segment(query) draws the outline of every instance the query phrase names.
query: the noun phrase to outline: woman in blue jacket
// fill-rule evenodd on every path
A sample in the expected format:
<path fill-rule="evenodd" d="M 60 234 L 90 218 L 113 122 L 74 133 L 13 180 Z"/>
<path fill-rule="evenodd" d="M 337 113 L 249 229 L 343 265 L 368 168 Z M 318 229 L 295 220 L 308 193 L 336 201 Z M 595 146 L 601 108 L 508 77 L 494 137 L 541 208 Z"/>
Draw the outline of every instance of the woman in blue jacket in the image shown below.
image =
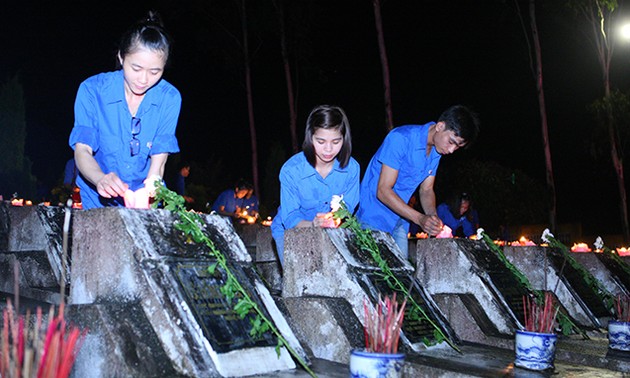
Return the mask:
<path fill-rule="evenodd" d="M 296 227 L 323 227 L 324 219 L 316 215 L 331 212 L 331 200 L 333 195 L 343 195 L 343 199 L 349 211 L 353 212 L 359 201 L 360 166 L 351 156 L 352 148 L 350 126 L 345 113 L 341 108 L 335 106 L 321 105 L 312 110 L 307 120 L 303 150 L 290 158 L 283 166 L 280 172 L 281 194 L 278 212 L 271 225 L 272 235 L 276 244 L 280 261 L 283 265 L 284 247 L 284 231 Z"/>
<path fill-rule="evenodd" d="M 169 55 L 171 42 L 157 14 L 150 12 L 147 18 L 135 25 L 122 37 L 117 56 L 120 70 L 98 74 L 87 79 L 79 87 L 75 103 L 75 123 L 68 142 L 74 150 L 74 155 L 79 173 L 77 184 L 80 188 L 84 209 L 108 206 L 122 206 L 125 191 L 138 189 L 146 185 L 150 188 L 155 181 L 163 177 L 165 164 L 169 154 L 179 152 L 178 144 L 175 133 L 181 105 L 181 96 L 178 90 L 162 78 Z"/>
<path fill-rule="evenodd" d="M 476 233 L 476 231 L 479 226 L 479 220 L 477 212 L 472 208 L 472 201 L 470 197 L 467 193 L 462 193 L 447 203 L 441 203 L 437 208 L 437 214 L 444 224 L 451 228 L 453 236 L 457 235 L 458 232 L 464 236 L 468 237 Z"/>

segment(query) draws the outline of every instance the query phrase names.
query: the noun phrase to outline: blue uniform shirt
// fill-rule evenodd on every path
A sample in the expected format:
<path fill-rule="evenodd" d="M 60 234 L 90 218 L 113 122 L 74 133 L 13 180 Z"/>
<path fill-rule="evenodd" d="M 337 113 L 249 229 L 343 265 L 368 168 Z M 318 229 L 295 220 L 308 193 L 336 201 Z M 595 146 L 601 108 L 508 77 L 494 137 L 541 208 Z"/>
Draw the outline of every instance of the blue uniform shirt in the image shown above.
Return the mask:
<path fill-rule="evenodd" d="M 424 125 L 408 125 L 395 128 L 389 133 L 371 160 L 368 166 L 361 184 L 361 195 L 357 218 L 366 227 L 391 233 L 400 217 L 383 204 L 377 197 L 377 188 L 381 170 L 383 164 L 399 171 L 393 190 L 404 202 L 408 202 L 411 196 L 421 183 L 429 176 L 435 176 L 441 155 L 433 147 L 428 157 L 426 152 L 429 127 L 435 123 L 431 122 Z"/>
<path fill-rule="evenodd" d="M 245 198 L 243 199 L 244 209 L 246 209 L 249 211 L 254 211 L 258 212 L 259 210 L 259 202 L 257 196 L 252 194 L 249 198 Z"/>
<path fill-rule="evenodd" d="M 455 235 L 457 230 L 462 226 L 462 231 L 464 236 L 468 237 L 476 233 L 475 226 L 466 216 L 461 216 L 460 218 L 456 218 L 451 212 L 447 203 L 441 203 L 437 208 L 437 214 L 444 224 L 448 226 L 452 230 L 452 234 Z M 478 223 L 476 212 L 472 209 L 473 213 L 472 215 L 474 223 Z"/>
<path fill-rule="evenodd" d="M 222 192 L 218 197 L 213 204 L 212 209 L 214 211 L 219 211 L 220 206 L 224 206 L 224 212 L 235 213 L 237 207 L 244 209 L 245 199 L 243 198 L 236 198 L 234 189 L 229 189 Z"/>
<path fill-rule="evenodd" d="M 333 168 L 326 178 L 323 178 L 307 160 L 302 151 L 289 159 L 283 166 L 280 172 L 281 191 L 280 206 L 271 226 L 273 238 L 276 242 L 281 260 L 283 255 L 284 230 L 295 227 L 302 220 L 312 221 L 318 213 L 326 213 L 331 211 L 330 202 L 333 195 L 343 195 L 343 199 L 350 212 L 354 211 L 359 199 L 359 190 L 360 168 L 355 159 L 350 158 L 348 165 L 344 168 L 340 168 L 339 161 L 335 159 Z"/>
<path fill-rule="evenodd" d="M 130 144 L 132 139 L 131 116 L 124 94 L 123 71 L 103 73 L 90 77 L 80 85 L 75 102 L 75 123 L 69 139 L 70 146 L 74 149 L 77 142 L 91 146 L 94 153 L 94 157 L 104 173 L 115 172 L 123 182 L 127 183 L 132 191 L 144 186 L 143 182 L 147 176 L 150 165 L 150 156 L 155 154 L 180 152 L 175 133 L 181 105 L 181 96 L 178 90 L 163 79 L 146 92 L 136 115 L 140 120 L 140 132 L 135 136 L 140 142 L 140 149 L 137 155 L 131 157 Z M 108 206 L 123 206 L 122 197 L 107 199 L 99 196 L 94 185 L 86 181 L 79 175 L 76 182 L 80 188 L 84 209 Z"/>

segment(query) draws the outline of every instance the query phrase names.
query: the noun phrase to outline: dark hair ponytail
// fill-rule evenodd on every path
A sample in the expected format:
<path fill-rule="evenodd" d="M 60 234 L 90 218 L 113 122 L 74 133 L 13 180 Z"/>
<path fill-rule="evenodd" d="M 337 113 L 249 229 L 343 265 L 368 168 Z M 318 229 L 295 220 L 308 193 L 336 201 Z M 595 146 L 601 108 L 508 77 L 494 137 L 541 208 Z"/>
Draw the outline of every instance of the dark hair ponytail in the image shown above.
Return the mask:
<path fill-rule="evenodd" d="M 145 47 L 152 51 L 157 51 L 164 54 L 167 62 L 171 49 L 172 40 L 164 28 L 162 21 L 158 13 L 154 11 L 149 11 L 146 16 L 134 25 L 124 33 L 120 41 L 118 52 L 122 59 L 127 55 L 134 52 L 141 47 Z"/>

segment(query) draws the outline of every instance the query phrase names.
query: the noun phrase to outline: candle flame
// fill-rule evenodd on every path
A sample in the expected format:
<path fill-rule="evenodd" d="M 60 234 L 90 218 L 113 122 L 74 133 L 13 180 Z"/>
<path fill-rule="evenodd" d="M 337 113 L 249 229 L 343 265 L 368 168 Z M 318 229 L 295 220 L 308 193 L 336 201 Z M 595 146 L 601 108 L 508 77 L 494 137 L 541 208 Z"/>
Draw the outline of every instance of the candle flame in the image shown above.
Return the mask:
<path fill-rule="evenodd" d="M 536 244 L 530 240 L 525 237 L 526 236 L 521 236 L 519 240 L 518 241 L 514 241 L 509 244 L 512 246 L 535 246 Z"/>
<path fill-rule="evenodd" d="M 579 243 L 574 243 L 570 250 L 573 252 L 591 252 L 591 250 L 586 243 L 581 242 Z"/>

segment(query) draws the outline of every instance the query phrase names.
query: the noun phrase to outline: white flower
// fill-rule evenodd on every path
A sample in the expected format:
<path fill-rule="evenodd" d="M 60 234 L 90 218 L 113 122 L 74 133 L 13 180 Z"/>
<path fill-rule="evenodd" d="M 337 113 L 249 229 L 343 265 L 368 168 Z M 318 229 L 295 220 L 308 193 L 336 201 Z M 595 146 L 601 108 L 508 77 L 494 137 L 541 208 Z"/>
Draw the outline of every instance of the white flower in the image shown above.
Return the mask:
<path fill-rule="evenodd" d="M 594 246 L 597 248 L 595 249 L 602 250 L 604 246 L 604 244 L 603 239 L 599 236 L 598 236 L 595 241 Z"/>
<path fill-rule="evenodd" d="M 541 239 L 545 242 L 548 243 L 550 243 L 550 238 L 554 238 L 554 235 L 548 230 L 550 229 L 545 229 L 543 232 Z"/>
<path fill-rule="evenodd" d="M 343 200 L 343 195 L 333 195 L 332 198 L 330 205 L 331 205 L 331 210 L 332 212 L 336 212 L 341 206 L 341 204 Z"/>
<path fill-rule="evenodd" d="M 477 240 L 482 240 L 483 238 L 484 229 L 483 228 L 479 228 L 478 227 L 476 236 Z"/>

